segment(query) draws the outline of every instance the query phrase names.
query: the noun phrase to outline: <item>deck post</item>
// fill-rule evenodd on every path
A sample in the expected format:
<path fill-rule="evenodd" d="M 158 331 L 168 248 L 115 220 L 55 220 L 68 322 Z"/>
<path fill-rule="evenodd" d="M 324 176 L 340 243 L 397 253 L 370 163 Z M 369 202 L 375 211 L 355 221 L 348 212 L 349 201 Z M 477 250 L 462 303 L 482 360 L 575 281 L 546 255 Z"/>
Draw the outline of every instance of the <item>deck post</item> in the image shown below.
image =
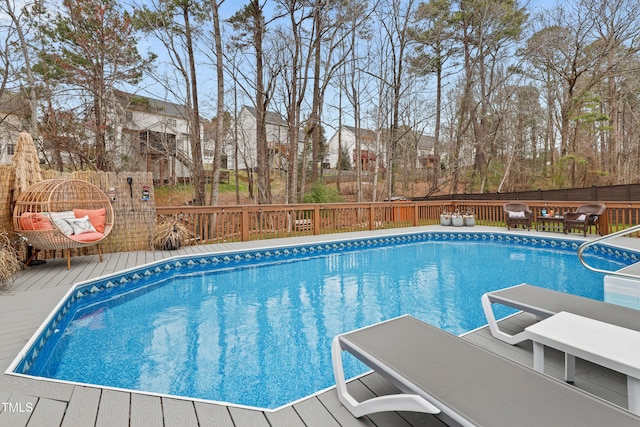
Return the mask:
<path fill-rule="evenodd" d="M 374 206 L 371 202 L 369 205 L 369 230 L 374 230 L 375 228 L 375 211 Z"/>
<path fill-rule="evenodd" d="M 243 209 L 241 213 L 241 240 L 244 241 L 249 241 L 249 213 L 247 209 Z"/>
<path fill-rule="evenodd" d="M 320 213 L 321 207 L 320 205 L 316 205 L 315 207 L 314 205 L 313 215 L 314 217 L 312 222 L 313 226 L 313 231 L 314 235 L 318 235 L 321 234 L 321 217 Z"/>

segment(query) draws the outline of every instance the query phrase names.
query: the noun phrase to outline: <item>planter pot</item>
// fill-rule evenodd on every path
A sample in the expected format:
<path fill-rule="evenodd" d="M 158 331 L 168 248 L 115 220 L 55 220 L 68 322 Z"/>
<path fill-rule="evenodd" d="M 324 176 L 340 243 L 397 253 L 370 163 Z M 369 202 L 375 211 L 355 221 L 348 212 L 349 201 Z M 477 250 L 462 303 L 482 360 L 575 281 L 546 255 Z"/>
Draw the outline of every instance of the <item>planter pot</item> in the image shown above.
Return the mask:
<path fill-rule="evenodd" d="M 467 226 L 474 226 L 475 222 L 475 219 L 473 215 L 465 215 L 464 217 L 463 215 L 464 225 Z"/>
<path fill-rule="evenodd" d="M 452 225 L 451 224 L 451 216 L 442 214 L 441 213 L 440 218 L 441 225 L 446 226 Z"/>
<path fill-rule="evenodd" d="M 462 216 L 452 216 L 451 219 L 452 226 L 459 227 L 464 225 L 464 221 Z"/>

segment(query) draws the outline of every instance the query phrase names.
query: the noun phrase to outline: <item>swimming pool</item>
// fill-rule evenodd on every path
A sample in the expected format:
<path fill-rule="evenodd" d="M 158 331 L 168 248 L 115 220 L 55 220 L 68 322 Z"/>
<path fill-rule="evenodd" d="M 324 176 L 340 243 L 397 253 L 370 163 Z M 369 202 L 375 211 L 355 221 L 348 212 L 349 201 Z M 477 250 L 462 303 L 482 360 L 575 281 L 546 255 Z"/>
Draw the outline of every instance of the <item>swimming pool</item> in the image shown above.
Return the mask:
<path fill-rule="evenodd" d="M 338 333 L 407 313 L 458 335 L 486 324 L 480 305 L 480 295 L 488 290 L 528 282 L 602 300 L 602 276 L 582 268 L 574 255 L 580 241 L 529 237 L 498 233 L 457 233 L 427 232 L 376 238 L 350 240 L 171 259 L 83 284 L 72 291 L 28 344 L 23 356 L 16 361 L 12 371 L 22 374 L 136 390 L 230 402 L 254 407 L 275 408 L 332 385 L 329 342 Z M 589 255 L 591 265 L 602 267 L 610 263 L 619 267 L 638 261 L 638 254 L 595 245 Z M 352 377 L 365 369 L 354 360 L 347 360 L 346 372 Z"/>

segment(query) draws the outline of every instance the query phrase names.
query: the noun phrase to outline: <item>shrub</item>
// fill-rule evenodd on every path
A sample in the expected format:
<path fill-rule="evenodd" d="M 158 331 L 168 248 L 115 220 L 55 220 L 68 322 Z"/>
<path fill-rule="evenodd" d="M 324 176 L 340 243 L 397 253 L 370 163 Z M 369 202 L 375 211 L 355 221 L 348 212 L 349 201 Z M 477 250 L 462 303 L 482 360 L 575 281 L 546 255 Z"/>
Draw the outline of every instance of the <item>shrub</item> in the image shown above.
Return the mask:
<path fill-rule="evenodd" d="M 329 186 L 325 185 L 320 182 L 315 182 L 311 187 L 308 192 L 304 195 L 303 200 L 304 203 L 328 203 L 341 202 L 342 198 L 340 194 L 337 189 L 333 186 Z"/>

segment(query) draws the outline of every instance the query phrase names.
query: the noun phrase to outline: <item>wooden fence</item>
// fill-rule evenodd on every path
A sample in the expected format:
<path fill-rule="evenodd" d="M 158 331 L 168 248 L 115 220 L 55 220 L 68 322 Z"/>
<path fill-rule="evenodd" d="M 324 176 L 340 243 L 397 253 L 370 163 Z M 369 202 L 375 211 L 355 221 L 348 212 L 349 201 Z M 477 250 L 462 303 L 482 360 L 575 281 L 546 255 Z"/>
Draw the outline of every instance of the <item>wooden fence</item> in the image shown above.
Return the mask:
<path fill-rule="evenodd" d="M 188 243 L 195 244 L 266 239 L 291 236 L 312 235 L 439 224 L 440 212 L 456 210 L 473 212 L 476 225 L 505 227 L 503 204 L 510 200 L 439 200 L 354 203 L 279 205 L 211 206 L 204 207 L 190 206 L 156 207 L 151 174 L 137 173 L 77 172 L 67 176 L 88 180 L 107 192 L 113 191 L 115 199 L 113 205 L 116 216 L 115 227 L 103 247 L 105 252 L 122 252 L 150 249 L 151 235 L 155 224 L 161 221 L 180 221 L 188 227 L 191 237 Z M 640 201 L 616 201 L 616 197 L 604 200 L 600 197 L 600 202 L 607 204 L 607 213 L 600 218 L 600 229 L 605 235 L 640 223 Z M 0 231 L 12 231 L 10 198 L 12 173 L 9 167 L 0 167 Z M 542 209 L 551 210 L 561 213 L 574 210 L 582 204 L 593 201 L 591 192 L 582 201 L 548 200 L 521 200 L 529 205 L 536 217 L 540 216 Z M 635 191 L 631 185 L 609 190 L 611 195 Z M 46 258 L 61 257 L 62 253 L 47 251 L 41 255 Z M 59 172 L 43 171 L 44 178 L 60 177 Z M 78 254 L 93 253 L 94 247 L 81 250 Z"/>
<path fill-rule="evenodd" d="M 122 172 L 78 171 L 70 173 L 61 173 L 51 170 L 43 170 L 43 179 L 58 178 L 65 177 L 86 180 L 97 186 L 104 192 L 111 195 L 115 218 L 113 230 L 101 246 L 104 252 L 121 252 L 143 250 L 149 250 L 151 246 L 151 237 L 152 231 L 157 222 L 152 177 L 152 173 L 142 172 Z M 9 165 L 0 165 L 0 232 L 13 232 L 12 212 L 13 212 L 12 200 L 13 172 Z M 46 258 L 64 257 L 64 251 L 43 251 L 41 257 Z M 95 246 L 73 250 L 71 255 L 96 253 Z M 10 238 L 20 243 L 19 236 L 12 235 Z"/>
<path fill-rule="evenodd" d="M 592 201 L 607 201 L 611 202 L 618 201 L 640 201 L 640 184 L 620 184 L 622 185 L 602 186 L 595 186 L 579 188 L 544 190 L 536 190 L 500 193 L 484 193 L 462 194 L 432 196 L 421 198 L 411 198 L 415 201 L 443 201 L 462 200 L 466 201 L 471 200 L 481 201 L 486 200 L 501 200 L 505 201 L 520 200 L 535 200 L 539 201 L 544 200 L 579 201 L 589 200 Z"/>
<path fill-rule="evenodd" d="M 355 231 L 440 224 L 440 213 L 447 211 L 473 212 L 476 225 L 505 227 L 505 220 L 502 201 L 481 201 L 456 200 L 443 202 L 393 202 L 281 205 L 254 205 L 215 207 L 156 207 L 159 220 L 181 221 L 190 230 L 193 244 L 235 241 L 244 241 L 304 235 L 316 235 Z M 599 219 L 601 233 L 606 234 L 638 224 L 640 219 L 640 202 L 604 202 L 607 206 L 606 214 Z M 561 213 L 573 211 L 584 202 L 546 201 L 526 200 L 535 217 L 540 216 L 543 209 Z"/>

